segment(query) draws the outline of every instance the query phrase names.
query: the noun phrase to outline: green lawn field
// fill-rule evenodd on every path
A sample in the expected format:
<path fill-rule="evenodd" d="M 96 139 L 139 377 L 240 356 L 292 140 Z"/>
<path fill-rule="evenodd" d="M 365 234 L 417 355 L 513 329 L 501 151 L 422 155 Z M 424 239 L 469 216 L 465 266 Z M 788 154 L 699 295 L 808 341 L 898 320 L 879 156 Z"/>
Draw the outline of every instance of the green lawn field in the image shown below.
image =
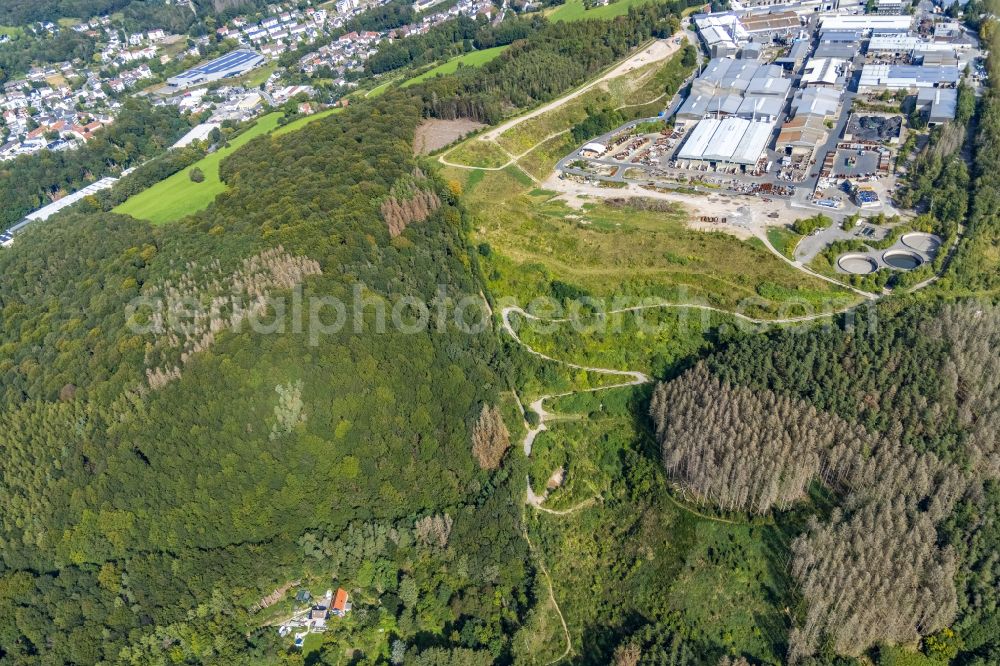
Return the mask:
<path fill-rule="evenodd" d="M 505 45 L 468 53 L 453 58 L 430 70 L 403 83 L 401 87 L 407 87 L 438 75 L 450 74 L 457 70 L 460 65 L 476 67 L 482 66 L 495 58 L 509 46 Z"/>
<path fill-rule="evenodd" d="M 607 5 L 587 10 L 582 0 L 568 0 L 563 4 L 546 14 L 550 21 L 573 21 L 585 19 L 607 19 L 626 14 L 630 7 L 649 3 L 653 0 L 618 0 Z"/>
<path fill-rule="evenodd" d="M 230 142 L 229 146 L 208 155 L 191 166 L 169 177 L 123 202 L 113 212 L 126 214 L 158 224 L 174 221 L 203 209 L 210 205 L 217 195 L 225 191 L 226 185 L 219 178 L 219 165 L 222 159 L 255 137 L 272 131 L 278 136 L 294 131 L 313 121 L 342 110 L 338 108 L 324 111 L 315 115 L 299 118 L 283 126 L 279 126 L 280 112 L 270 113 L 260 118 L 254 126 Z M 194 167 L 201 169 L 206 179 L 200 183 L 191 182 L 189 174 Z"/>
<path fill-rule="evenodd" d="M 127 200 L 115 208 L 114 212 L 131 215 L 137 218 L 149 220 L 154 223 L 163 223 L 175 220 L 207 207 L 227 187 L 219 178 L 219 165 L 222 159 L 255 137 L 269 132 L 277 127 L 281 112 L 274 112 L 264 116 L 251 128 L 230 142 L 229 146 L 208 155 L 191 166 L 169 177 Z M 191 181 L 189 173 L 195 166 L 204 172 L 205 180 L 199 184 Z"/>
<path fill-rule="evenodd" d="M 299 129 L 312 122 L 328 116 L 342 111 L 344 107 L 337 107 L 322 111 L 313 115 L 305 116 L 278 127 L 273 132 L 273 136 L 280 136 Z"/>
<path fill-rule="evenodd" d="M 382 94 L 394 83 L 395 79 L 390 79 L 373 88 L 362 95 L 365 98 L 372 97 L 376 97 Z"/>

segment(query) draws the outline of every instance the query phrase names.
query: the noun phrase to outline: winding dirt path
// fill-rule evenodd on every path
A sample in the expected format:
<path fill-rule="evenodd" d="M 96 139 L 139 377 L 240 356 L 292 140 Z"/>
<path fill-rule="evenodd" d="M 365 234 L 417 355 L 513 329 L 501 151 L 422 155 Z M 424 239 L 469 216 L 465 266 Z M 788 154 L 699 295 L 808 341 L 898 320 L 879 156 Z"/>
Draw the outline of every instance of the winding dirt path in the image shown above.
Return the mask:
<path fill-rule="evenodd" d="M 438 162 L 451 167 L 468 170 L 499 171 L 513 165 L 520 166 L 517 162 L 544 143 L 569 131 L 567 129 L 548 135 L 520 154 L 514 155 L 505 149 L 497 140 L 506 132 L 522 123 L 555 110 L 600 85 L 645 65 L 667 59 L 679 50 L 682 45 L 675 42 L 680 33 L 667 39 L 654 40 L 634 53 L 610 68 L 603 74 L 594 78 L 571 92 L 519 116 L 507 120 L 469 140 L 488 142 L 500 148 L 510 159 L 502 165 L 497 167 L 472 166 L 449 161 L 447 157 L 454 149 L 447 151 L 438 157 Z M 536 183 L 540 181 L 522 168 L 521 170 Z M 653 102 L 667 95 L 663 94 Z"/>
<path fill-rule="evenodd" d="M 526 311 L 518 306 L 507 306 L 501 310 L 502 327 L 510 336 L 528 352 L 541 358 L 578 370 L 630 378 L 626 381 L 610 385 L 543 395 L 532 402 L 529 407 L 538 414 L 539 420 L 538 425 L 532 427 L 525 421 L 527 432 L 522 444 L 525 455 L 530 457 L 533 443 L 539 433 L 546 430 L 546 417 L 551 416 L 544 408 L 543 403 L 548 400 L 575 394 L 601 391 L 648 383 L 652 380 L 643 372 L 582 365 L 554 358 L 533 348 L 522 340 L 513 327 L 510 320 L 511 314 L 516 314 L 528 319 L 553 323 L 564 323 L 572 321 L 568 318 L 557 318 L 543 319 Z M 760 325 L 801 323 L 831 317 L 854 309 L 854 305 L 834 312 L 770 319 L 762 319 L 708 305 L 693 303 L 668 303 L 664 302 L 611 310 L 604 314 L 610 315 L 654 309 L 690 309 L 713 312 L 733 317 L 749 323 Z"/>
<path fill-rule="evenodd" d="M 560 621 L 566 642 L 566 646 L 562 654 L 554 659 L 547 662 L 545 666 L 550 666 L 562 660 L 570 654 L 572 650 L 572 640 L 564 617 L 554 595 L 554 591 L 551 577 L 545 565 L 543 556 L 536 548 L 531 540 L 527 530 L 526 522 L 522 513 L 522 527 L 523 535 L 529 547 L 529 550 L 534 554 L 540 570 L 545 578 L 549 595 L 549 599 Z"/>
<path fill-rule="evenodd" d="M 553 358 L 533 348 L 522 340 L 511 323 L 511 314 L 517 314 L 527 319 L 542 321 L 540 317 L 527 312 L 518 306 L 506 306 L 501 311 L 502 328 L 528 352 L 544 359 L 576 369 L 622 377 L 629 380 L 611 385 L 541 396 L 531 403 L 530 407 L 538 416 L 538 424 L 533 428 L 525 421 L 526 434 L 521 445 L 526 456 L 530 457 L 533 443 L 538 434 L 546 430 L 546 417 L 555 416 L 545 411 L 543 404 L 546 400 L 577 393 L 594 392 L 644 384 L 653 381 L 644 372 L 587 366 Z M 609 311 L 607 315 L 658 308 L 696 309 L 722 313 L 756 324 L 773 324 L 802 322 L 832 316 L 833 313 L 765 320 L 701 304 L 683 303 L 659 303 Z M 545 665 L 550 666 L 566 658 L 572 651 L 572 637 L 555 596 L 551 577 L 545 565 L 542 555 L 532 542 L 528 533 L 526 519 L 522 516 L 523 535 L 545 579 L 550 601 L 560 621 L 567 646 L 561 655 Z M 565 516 L 594 505 L 602 499 L 599 494 L 562 511 L 541 506 L 545 498 L 534 493 L 529 477 L 527 478 L 525 504 L 538 511 L 558 516 Z M 706 519 L 735 524 L 729 520 L 705 515 L 691 510 L 670 496 L 671 500 L 680 508 Z M 568 322 L 569 318 L 557 318 L 546 320 L 553 323 Z"/>
<path fill-rule="evenodd" d="M 869 301 L 877 300 L 880 296 L 857 288 L 853 286 L 812 270 L 799 261 L 794 261 L 790 259 L 775 248 L 767 237 L 766 229 L 754 228 L 754 235 L 760 240 L 770 252 L 780 259 L 798 270 L 811 276 L 849 290 Z"/>

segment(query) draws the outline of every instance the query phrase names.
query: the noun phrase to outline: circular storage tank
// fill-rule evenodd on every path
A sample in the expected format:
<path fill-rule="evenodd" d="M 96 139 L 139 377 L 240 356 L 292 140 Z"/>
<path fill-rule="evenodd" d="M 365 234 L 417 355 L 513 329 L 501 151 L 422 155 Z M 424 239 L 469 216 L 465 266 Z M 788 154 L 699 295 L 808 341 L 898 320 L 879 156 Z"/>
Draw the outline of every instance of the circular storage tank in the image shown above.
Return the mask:
<path fill-rule="evenodd" d="M 923 259 L 915 253 L 907 250 L 891 250 L 884 253 L 882 258 L 885 263 L 892 268 L 900 270 L 912 270 L 918 267 L 923 263 Z"/>
<path fill-rule="evenodd" d="M 928 254 L 935 254 L 940 247 L 941 243 L 940 238 L 932 234 L 920 232 L 913 232 L 902 235 L 901 240 L 903 245 L 914 250 Z"/>
<path fill-rule="evenodd" d="M 878 265 L 874 258 L 861 254 L 847 254 L 842 256 L 838 260 L 838 264 L 841 269 L 847 273 L 863 275 L 872 273 L 878 269 Z"/>

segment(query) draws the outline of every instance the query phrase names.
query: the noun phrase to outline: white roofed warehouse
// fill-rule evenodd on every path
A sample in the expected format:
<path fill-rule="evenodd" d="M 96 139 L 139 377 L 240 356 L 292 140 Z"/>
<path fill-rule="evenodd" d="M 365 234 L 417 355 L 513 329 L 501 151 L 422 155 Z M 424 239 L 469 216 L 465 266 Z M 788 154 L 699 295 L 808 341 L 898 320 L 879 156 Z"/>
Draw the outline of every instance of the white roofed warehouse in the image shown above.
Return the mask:
<path fill-rule="evenodd" d="M 691 133 L 677 154 L 677 159 L 694 163 L 704 163 L 717 165 L 754 166 L 761 160 L 770 141 L 774 128 L 773 122 L 754 121 L 738 117 L 730 117 L 722 119 L 710 118 L 700 121 Z"/>
<path fill-rule="evenodd" d="M 922 88 L 952 87 L 957 85 L 960 79 L 960 72 L 958 67 L 953 65 L 895 65 L 872 64 L 863 66 L 858 86 L 859 92 L 868 92 L 882 90 L 916 90 Z"/>

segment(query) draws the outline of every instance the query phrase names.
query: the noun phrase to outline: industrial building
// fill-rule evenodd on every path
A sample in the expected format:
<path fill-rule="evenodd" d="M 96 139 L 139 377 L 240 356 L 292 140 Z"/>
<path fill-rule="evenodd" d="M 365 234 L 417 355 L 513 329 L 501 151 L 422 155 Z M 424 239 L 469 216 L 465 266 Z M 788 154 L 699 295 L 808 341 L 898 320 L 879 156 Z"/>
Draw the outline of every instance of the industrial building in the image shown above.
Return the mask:
<path fill-rule="evenodd" d="M 745 95 L 755 95 L 773 97 L 784 99 L 788 94 L 791 89 L 791 79 L 777 78 L 772 75 L 773 73 L 762 72 L 751 79 L 745 91 Z"/>
<path fill-rule="evenodd" d="M 867 34 L 877 30 L 902 30 L 907 31 L 911 28 L 912 17 L 906 15 L 902 16 L 888 15 L 829 15 L 820 17 L 822 30 L 859 30 Z"/>
<path fill-rule="evenodd" d="M 935 65 L 958 65 L 962 62 L 957 51 L 950 47 L 942 49 L 937 47 L 943 46 L 936 44 L 923 44 L 919 48 L 914 50 L 911 55 L 911 61 L 915 64 L 919 64 L 928 66 Z"/>
<path fill-rule="evenodd" d="M 792 35 L 801 28 L 802 23 L 797 13 L 793 11 L 776 11 L 772 13 L 750 13 L 741 17 L 734 12 L 726 12 L 694 15 L 693 19 L 701 39 L 707 51 L 712 58 L 720 58 L 736 56 L 744 46 L 752 42 L 760 43 L 769 42 L 775 37 Z"/>
<path fill-rule="evenodd" d="M 793 43 L 787 55 L 779 58 L 775 59 L 774 64 L 779 66 L 786 70 L 791 71 L 799 69 L 809 55 L 810 43 L 805 40 L 800 40 Z"/>
<path fill-rule="evenodd" d="M 702 14 L 694 16 L 694 21 L 700 36 L 710 56 L 716 58 L 734 56 L 738 53 L 740 46 L 749 40 L 749 35 L 743 26 L 738 16 L 733 13 L 723 13 L 721 14 Z"/>
<path fill-rule="evenodd" d="M 847 61 L 839 58 L 817 58 L 813 57 L 807 62 L 801 78 L 802 87 L 815 86 L 836 86 L 842 73 L 846 70 Z"/>
<path fill-rule="evenodd" d="M 785 100 L 791 89 L 791 80 L 783 77 L 783 70 L 779 67 L 750 60 L 739 60 L 728 58 L 719 58 L 709 61 L 700 77 L 693 81 L 690 94 L 677 111 L 675 118 L 680 126 L 709 117 L 737 116 L 745 119 L 774 121 L 781 115 Z"/>
<path fill-rule="evenodd" d="M 885 31 L 877 34 L 873 34 L 869 42 L 867 50 L 869 54 L 877 54 L 881 56 L 893 56 L 897 57 L 908 55 L 923 42 L 922 38 L 904 31 Z"/>
<path fill-rule="evenodd" d="M 933 126 L 955 119 L 957 108 L 958 90 L 953 88 L 923 88 L 918 92 L 917 101 L 917 109 L 928 114 L 928 125 Z"/>
<path fill-rule="evenodd" d="M 822 119 L 832 118 L 837 115 L 843 94 L 842 90 L 835 88 L 811 87 L 804 89 L 798 90 L 791 100 L 791 110 L 793 116 L 805 115 L 818 117 Z"/>
<path fill-rule="evenodd" d="M 804 115 L 799 115 L 786 122 L 780 130 L 776 143 L 776 150 L 782 150 L 791 155 L 811 157 L 818 146 L 824 143 L 828 139 L 823 117 Z"/>
<path fill-rule="evenodd" d="M 952 65 L 894 65 L 870 64 L 863 66 L 858 88 L 860 92 L 868 92 L 884 90 L 916 90 L 921 88 L 952 87 L 958 84 L 960 77 L 959 67 Z"/>
<path fill-rule="evenodd" d="M 783 71 L 780 67 L 751 60 L 739 60 L 728 58 L 716 58 L 709 61 L 701 74 L 692 84 L 692 93 L 712 94 L 727 93 L 744 94 L 752 84 L 756 87 L 765 86 L 762 82 L 773 79 L 783 79 Z M 783 86 L 786 93 L 790 87 L 790 82 L 769 84 L 773 90 Z"/>
<path fill-rule="evenodd" d="M 783 11 L 765 14 L 750 14 L 741 18 L 742 25 L 752 38 L 769 40 L 776 36 L 796 33 L 801 27 L 802 23 L 797 13 L 793 11 Z"/>
<path fill-rule="evenodd" d="M 736 117 L 722 119 L 709 118 L 699 122 L 677 154 L 678 159 L 694 162 L 731 164 L 735 165 L 754 166 L 760 161 L 770 139 L 773 129 L 773 124 L 769 122 L 758 122 Z"/>
<path fill-rule="evenodd" d="M 777 120 L 781 114 L 784 106 L 784 98 L 761 96 L 746 96 L 743 99 L 736 113 L 737 116 L 753 120 L 761 120 L 773 122 Z"/>
<path fill-rule="evenodd" d="M 819 42 L 813 56 L 817 58 L 835 58 L 845 60 L 851 59 L 861 52 L 862 33 L 858 30 L 837 30 L 825 29 L 820 32 Z"/>
<path fill-rule="evenodd" d="M 905 13 L 903 0 L 877 0 L 876 13 L 880 15 L 904 15 Z"/>
<path fill-rule="evenodd" d="M 241 75 L 255 68 L 264 62 L 264 56 L 249 49 L 239 49 L 201 65 L 197 66 L 168 79 L 167 83 L 177 90 L 212 82 L 225 78 Z"/>

